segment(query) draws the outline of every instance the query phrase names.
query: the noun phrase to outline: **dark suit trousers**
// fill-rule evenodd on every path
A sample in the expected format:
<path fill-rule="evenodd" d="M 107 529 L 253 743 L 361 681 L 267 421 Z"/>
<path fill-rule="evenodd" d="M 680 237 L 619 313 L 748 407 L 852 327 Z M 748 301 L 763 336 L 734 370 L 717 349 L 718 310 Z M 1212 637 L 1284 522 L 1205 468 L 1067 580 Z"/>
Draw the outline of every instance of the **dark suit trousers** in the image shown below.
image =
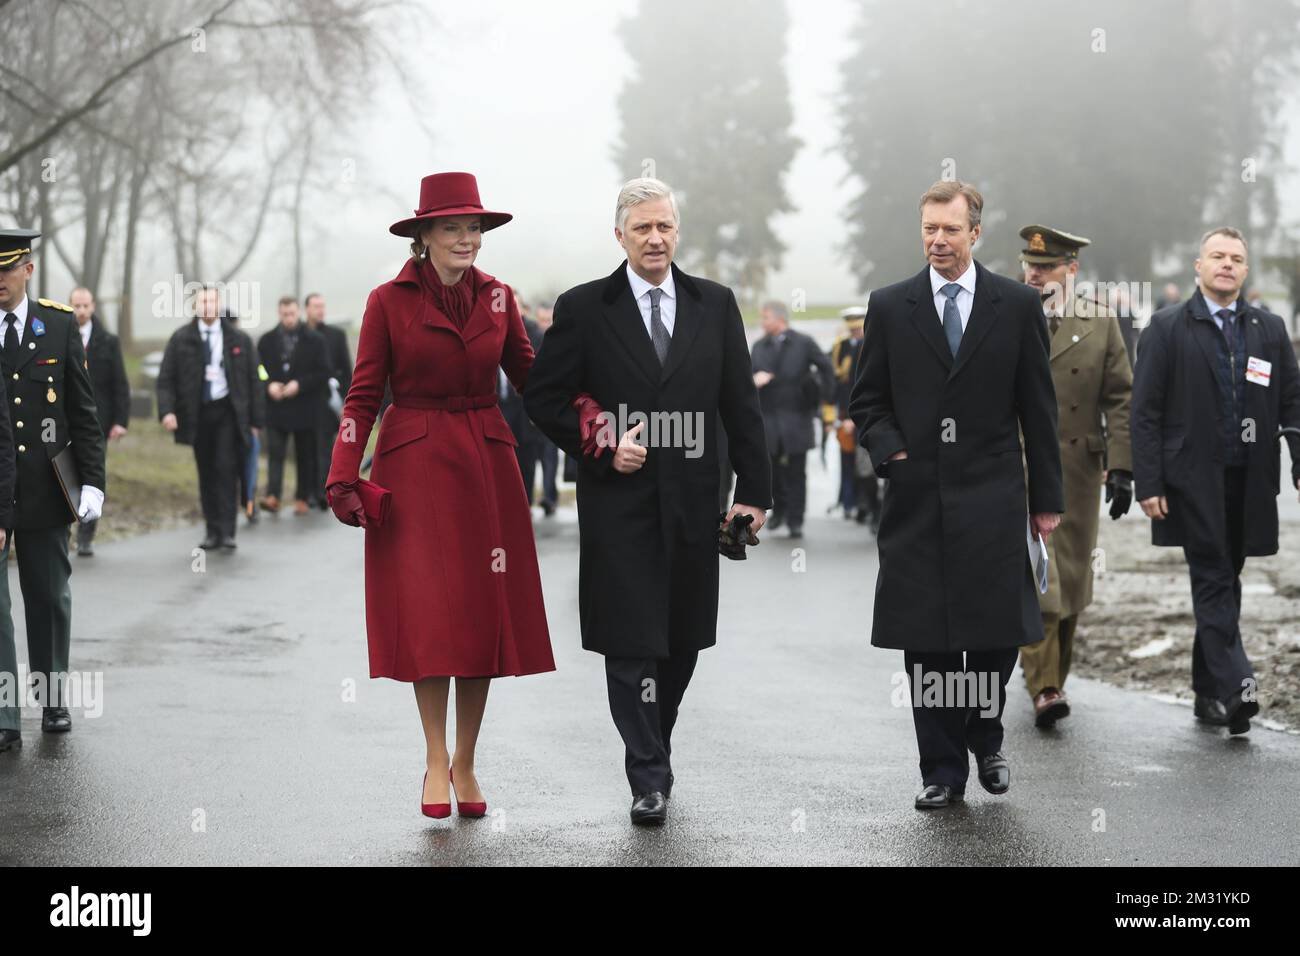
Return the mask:
<path fill-rule="evenodd" d="M 920 758 L 920 769 L 924 785 L 940 784 L 963 788 L 969 775 L 969 752 L 982 756 L 1001 750 L 1003 739 L 1002 715 L 1005 704 L 1007 682 L 1015 666 L 1019 647 L 984 651 L 967 651 L 920 653 L 905 651 L 904 662 L 912 695 L 912 711 Z M 919 695 L 915 682 L 917 664 L 924 675 L 934 672 L 975 674 L 975 687 L 993 689 L 993 714 L 984 717 L 979 700 L 955 700 L 943 695 L 942 706 L 917 706 L 918 699 L 924 701 L 925 677 Z M 990 686 L 989 674 L 995 676 Z"/>
<path fill-rule="evenodd" d="M 1242 694 L 1243 682 L 1253 678 L 1253 670 L 1244 650 L 1239 625 L 1241 606 L 1241 587 L 1240 576 L 1245 560 L 1244 519 L 1246 468 L 1224 468 L 1225 511 L 1227 534 L 1226 548 L 1212 553 L 1196 554 L 1184 549 L 1189 568 L 1196 626 L 1192 665 L 1192 685 L 1195 693 L 1218 698 L 1226 702 Z"/>
<path fill-rule="evenodd" d="M 605 658 L 610 711 L 626 747 L 625 764 L 627 776 L 634 796 L 655 791 L 666 793 L 669 789 L 671 737 L 681 702 L 696 665 L 698 651 L 675 651 L 668 659 Z"/>
<path fill-rule="evenodd" d="M 194 453 L 198 471 L 201 502 L 208 535 L 235 537 L 236 502 L 238 495 L 239 472 L 242 464 L 242 446 L 233 405 L 228 397 L 200 404 L 194 444 Z"/>
<path fill-rule="evenodd" d="M 317 470 L 319 466 L 317 455 L 317 432 L 315 428 L 288 430 L 268 427 L 268 471 L 267 494 L 278 498 L 282 496 L 284 464 L 290 436 L 294 446 L 297 477 L 296 482 L 295 498 L 304 501 L 314 499 L 318 492 Z"/>
<path fill-rule="evenodd" d="M 327 407 L 322 411 L 317 436 L 317 461 L 316 484 L 312 495 L 320 502 L 326 502 L 325 484 L 331 465 L 334 442 L 340 426 L 340 418 Z"/>
<path fill-rule="evenodd" d="M 803 524 L 806 505 L 806 464 L 807 452 L 794 454 L 779 453 L 771 458 L 773 497 L 773 511 L 783 514 L 788 526 L 799 526 Z"/>

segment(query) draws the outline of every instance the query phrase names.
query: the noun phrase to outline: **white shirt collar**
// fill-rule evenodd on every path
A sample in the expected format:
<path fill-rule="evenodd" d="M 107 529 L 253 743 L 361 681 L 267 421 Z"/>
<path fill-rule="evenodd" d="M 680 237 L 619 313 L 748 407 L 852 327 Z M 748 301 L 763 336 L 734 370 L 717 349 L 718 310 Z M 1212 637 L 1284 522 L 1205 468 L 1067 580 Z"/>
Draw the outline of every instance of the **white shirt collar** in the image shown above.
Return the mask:
<path fill-rule="evenodd" d="M 672 272 L 670 267 L 667 277 L 659 286 L 655 286 L 636 273 L 629 263 L 625 267 L 634 298 L 638 300 L 654 287 L 662 290 L 664 295 L 671 299 L 675 299 L 675 286 Z"/>
<path fill-rule="evenodd" d="M 10 310 L 17 318 L 17 322 L 20 327 L 25 324 L 29 309 L 29 299 L 25 294 L 23 298 L 14 309 Z M 0 312 L 0 320 L 2 320 L 4 313 Z"/>
<path fill-rule="evenodd" d="M 1210 315 L 1214 317 L 1219 310 L 1226 309 L 1235 313 L 1237 309 L 1237 300 L 1235 299 L 1227 305 L 1220 305 L 1202 292 L 1203 297 Z"/>
<path fill-rule="evenodd" d="M 938 296 L 942 287 L 951 281 L 955 281 L 965 291 L 974 295 L 976 276 L 975 262 L 972 258 L 966 270 L 955 280 L 949 280 L 938 273 L 933 266 L 929 266 L 929 273 L 932 290 L 932 296 Z"/>

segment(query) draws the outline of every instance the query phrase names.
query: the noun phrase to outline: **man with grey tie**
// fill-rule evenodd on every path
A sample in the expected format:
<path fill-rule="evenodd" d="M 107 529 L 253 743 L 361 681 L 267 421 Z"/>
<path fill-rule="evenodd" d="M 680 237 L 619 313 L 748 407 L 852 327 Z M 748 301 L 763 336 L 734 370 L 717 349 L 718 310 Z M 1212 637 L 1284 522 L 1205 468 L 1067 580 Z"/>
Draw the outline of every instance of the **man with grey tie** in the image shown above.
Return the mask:
<path fill-rule="evenodd" d="M 969 184 L 943 180 L 926 191 L 920 201 L 922 246 L 929 264 L 913 277 L 873 292 L 859 372 L 850 400 L 850 413 L 878 474 L 887 479 L 878 536 L 879 566 L 871 641 L 874 646 L 903 650 L 924 789 L 914 799 L 917 809 L 941 808 L 963 799 L 973 753 L 981 786 L 993 795 L 1005 793 L 1010 786 L 1010 764 L 1002 752 L 1005 688 L 1021 646 L 1041 640 L 1041 619 L 1027 545 L 1027 524 L 1038 537 L 1052 533 L 1064 507 L 1055 393 L 1049 365 L 1047 328 L 1036 290 L 994 274 L 973 259 L 973 245 L 979 236 L 983 197 Z"/>
<path fill-rule="evenodd" d="M 583 647 L 604 655 L 611 713 L 625 745 L 625 768 L 633 796 L 631 819 L 638 825 L 663 823 L 674 781 L 670 761 L 672 731 L 700 649 L 715 644 L 718 609 L 718 421 L 725 427 L 737 480 L 734 501 L 725 519 L 748 514 L 757 532 L 771 503 L 770 473 L 763 423 L 741 316 L 733 293 L 722 285 L 685 274 L 672 262 L 678 239 L 678 206 L 669 187 L 656 179 L 642 178 L 624 184 L 615 207 L 615 236 L 628 256 L 611 275 L 566 291 L 555 304 L 552 321 L 523 391 L 528 417 L 579 465 L 577 496 L 580 532 L 579 604 Z"/>

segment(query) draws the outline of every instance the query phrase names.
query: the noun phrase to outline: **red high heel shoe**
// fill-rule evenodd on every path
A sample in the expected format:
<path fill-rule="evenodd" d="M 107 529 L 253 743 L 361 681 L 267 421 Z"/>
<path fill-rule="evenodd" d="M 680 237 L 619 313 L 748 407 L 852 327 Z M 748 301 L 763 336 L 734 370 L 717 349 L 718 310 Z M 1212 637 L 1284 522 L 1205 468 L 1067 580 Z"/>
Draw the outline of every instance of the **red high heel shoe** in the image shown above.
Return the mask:
<path fill-rule="evenodd" d="M 427 781 L 427 770 L 422 783 L 421 808 L 423 814 L 432 818 L 441 819 L 449 817 L 451 813 L 451 803 L 423 803 L 423 789 L 424 785 Z"/>
<path fill-rule="evenodd" d="M 464 802 L 457 799 L 457 811 L 460 816 L 472 818 L 480 818 L 485 816 L 487 806 L 486 802 Z M 449 769 L 449 782 L 454 788 L 454 772 Z"/>

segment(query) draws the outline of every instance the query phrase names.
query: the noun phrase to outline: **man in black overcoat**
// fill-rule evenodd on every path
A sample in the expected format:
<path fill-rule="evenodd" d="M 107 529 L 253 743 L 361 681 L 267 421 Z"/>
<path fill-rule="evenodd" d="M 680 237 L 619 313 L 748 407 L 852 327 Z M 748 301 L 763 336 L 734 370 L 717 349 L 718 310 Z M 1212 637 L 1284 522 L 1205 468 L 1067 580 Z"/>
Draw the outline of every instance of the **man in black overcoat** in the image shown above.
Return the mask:
<path fill-rule="evenodd" d="M 265 424 L 265 393 L 258 374 L 259 363 L 251 338 L 220 312 L 220 289 L 208 286 L 195 294 L 195 318 L 175 331 L 166 345 L 156 385 L 159 420 L 178 443 L 193 446 L 206 529 L 200 548 L 234 551 L 239 475 L 255 432 Z"/>
<path fill-rule="evenodd" d="M 973 752 L 981 785 L 995 795 L 1009 789 L 1010 767 L 1002 752 L 1005 688 L 1021 646 L 1041 640 L 1041 622 L 1027 534 L 1050 535 L 1064 509 L 1055 394 L 1049 366 L 1047 327 L 1036 291 L 990 272 L 972 258 L 972 247 L 979 235 L 982 198 L 970 185 L 946 180 L 931 187 L 921 200 L 922 242 L 929 265 L 914 277 L 875 291 L 850 411 L 878 474 L 887 479 L 878 536 L 879 570 L 875 593 L 872 645 L 903 649 L 924 787 L 914 803 L 919 810 L 944 807 L 963 798 Z"/>
<path fill-rule="evenodd" d="M 260 360 L 268 375 L 265 385 L 268 458 L 267 494 L 261 506 L 272 513 L 280 508 L 284 466 L 290 438 L 294 446 L 296 471 L 295 514 L 305 514 L 314 499 L 319 487 L 317 446 L 322 406 L 326 404 L 331 366 L 324 337 L 299 319 L 298 303 L 293 296 L 283 296 L 278 304 L 279 321 L 276 327 L 263 335 L 258 343 Z"/>
<path fill-rule="evenodd" d="M 673 782 L 670 761 L 672 728 L 699 650 L 715 644 L 718 609 L 718 419 L 725 424 L 738 482 L 728 517 L 749 515 L 757 532 L 770 505 L 770 476 L 763 425 L 741 316 L 733 292 L 720 284 L 687 275 L 671 263 L 678 238 L 678 209 L 669 187 L 655 179 L 634 179 L 622 187 L 617 205 L 615 235 L 628 257 L 611 275 L 576 287 L 562 294 L 523 393 L 529 417 L 568 454 L 579 459 L 577 498 L 581 543 L 579 599 L 583 647 L 605 655 L 610 710 L 626 747 L 626 770 L 633 796 L 632 821 L 639 824 L 663 823 Z M 589 402 L 603 410 L 598 431 L 582 428 L 593 422 Z"/>
<path fill-rule="evenodd" d="M 119 339 L 111 333 L 97 313 L 93 293 L 85 287 L 76 287 L 68 297 L 81 334 L 89 374 L 93 387 L 101 431 L 105 439 L 105 447 L 127 434 L 130 416 L 130 390 Z M 93 556 L 93 541 L 98 525 L 97 521 L 80 522 L 77 527 L 77 553 L 79 557 Z"/>
<path fill-rule="evenodd" d="M 773 476 L 773 510 L 768 530 L 787 524 L 791 537 L 801 537 L 806 507 L 806 454 L 816 446 L 818 431 L 816 422 L 821 403 L 833 400 L 835 376 L 829 358 L 809 335 L 790 328 L 788 307 L 780 301 L 769 301 L 759 310 L 765 335 L 755 343 L 752 352 L 755 384 L 758 388 Z"/>
<path fill-rule="evenodd" d="M 329 509 L 325 494 L 324 482 L 329 470 L 334 440 L 339 430 L 341 406 L 350 388 L 353 364 L 346 331 L 339 326 L 326 322 L 326 302 L 322 294 L 313 292 L 304 297 L 304 308 L 307 325 L 325 339 L 327 361 L 329 365 L 329 377 L 327 387 L 331 381 L 339 396 L 339 413 L 331 407 L 329 388 L 323 393 L 320 408 L 320 420 L 317 431 L 317 459 L 315 500 L 321 510 Z"/>
<path fill-rule="evenodd" d="M 1248 273 L 1247 244 L 1240 230 L 1224 226 L 1203 236 L 1196 265 L 1199 287 L 1187 301 L 1158 310 L 1143 334 L 1134 373 L 1131 431 L 1136 496 L 1151 522 L 1154 545 L 1183 547 L 1189 569 L 1196 625 L 1192 662 L 1195 717 L 1210 724 L 1227 726 L 1230 734 L 1245 733 L 1259 708 L 1255 677 L 1244 648 L 1239 624 L 1242 598 L 1240 575 L 1246 556 L 1275 555 L 1279 547 L 1277 497 L 1280 487 L 1279 427 L 1300 427 L 1300 373 L 1284 320 L 1248 302 L 1241 292 Z M 1292 464 L 1289 484 L 1300 488 L 1300 438 L 1288 433 Z"/>

